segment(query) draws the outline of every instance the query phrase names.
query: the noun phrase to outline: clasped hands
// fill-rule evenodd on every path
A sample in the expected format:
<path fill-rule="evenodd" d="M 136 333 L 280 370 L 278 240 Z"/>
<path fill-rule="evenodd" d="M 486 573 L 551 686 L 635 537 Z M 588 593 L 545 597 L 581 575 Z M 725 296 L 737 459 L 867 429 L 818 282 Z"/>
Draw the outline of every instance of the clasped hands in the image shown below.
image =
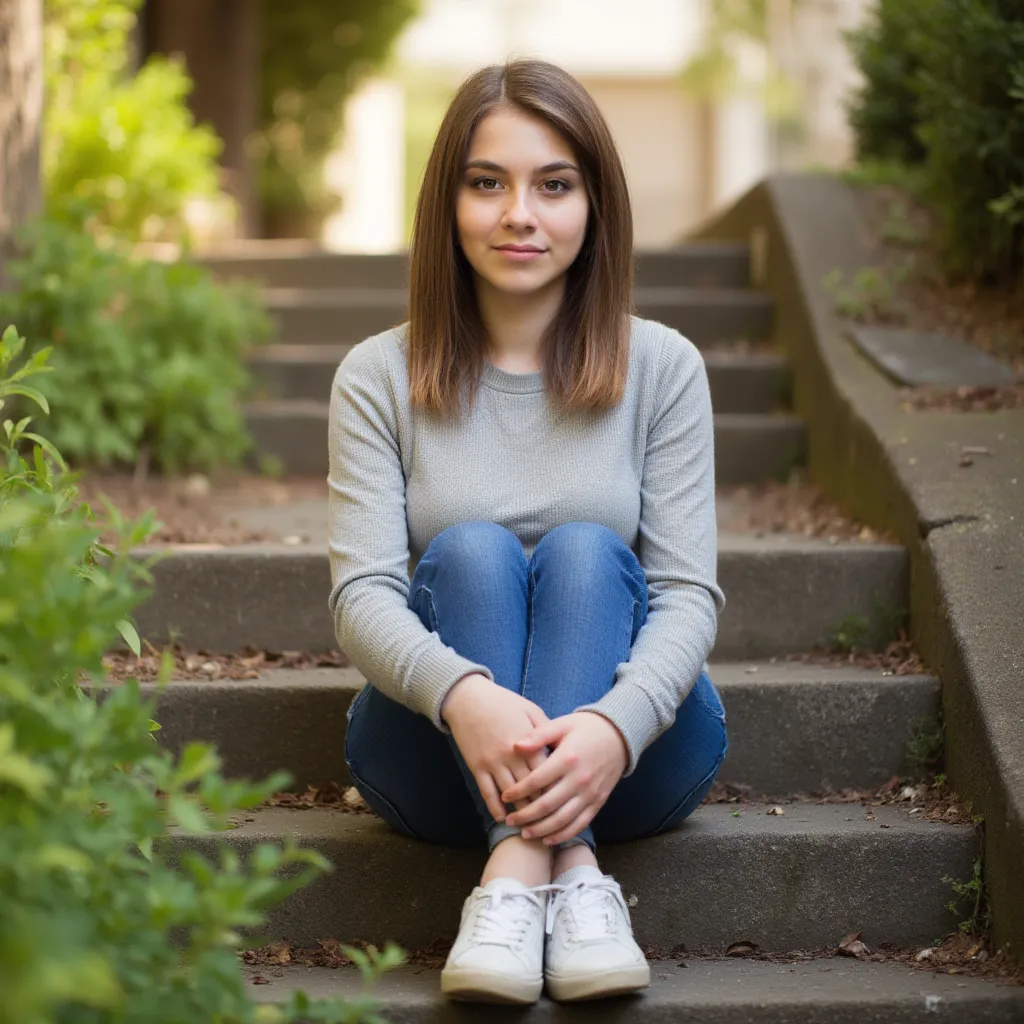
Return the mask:
<path fill-rule="evenodd" d="M 594 819 L 629 764 L 626 743 L 615 725 L 596 712 L 576 712 L 550 720 L 536 704 L 477 673 L 462 678 L 448 693 L 441 711 L 494 819 L 522 829 L 524 839 L 540 839 L 549 846 L 573 838 Z M 505 804 L 512 804 L 516 810 L 508 815 Z"/>

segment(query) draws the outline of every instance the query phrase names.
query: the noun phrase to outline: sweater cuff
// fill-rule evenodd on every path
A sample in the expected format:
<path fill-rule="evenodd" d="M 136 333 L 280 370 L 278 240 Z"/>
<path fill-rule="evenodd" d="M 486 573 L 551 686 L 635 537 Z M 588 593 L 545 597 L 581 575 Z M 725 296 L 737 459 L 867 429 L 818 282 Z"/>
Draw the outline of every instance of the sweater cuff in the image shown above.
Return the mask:
<path fill-rule="evenodd" d="M 632 684 L 619 682 L 597 702 L 577 708 L 576 711 L 590 711 L 601 715 L 615 725 L 625 740 L 628 751 L 628 762 L 623 778 L 631 775 L 635 769 L 640 755 L 661 730 L 660 723 L 648 695 L 640 688 Z"/>
<path fill-rule="evenodd" d="M 470 661 L 447 646 L 441 646 L 440 649 L 430 650 L 421 657 L 415 667 L 416 684 L 414 709 L 431 719 L 436 728 L 446 734 L 450 734 L 450 730 L 440 716 L 441 706 L 450 689 L 465 676 L 472 673 L 479 673 L 494 682 L 493 673 L 487 666 Z"/>

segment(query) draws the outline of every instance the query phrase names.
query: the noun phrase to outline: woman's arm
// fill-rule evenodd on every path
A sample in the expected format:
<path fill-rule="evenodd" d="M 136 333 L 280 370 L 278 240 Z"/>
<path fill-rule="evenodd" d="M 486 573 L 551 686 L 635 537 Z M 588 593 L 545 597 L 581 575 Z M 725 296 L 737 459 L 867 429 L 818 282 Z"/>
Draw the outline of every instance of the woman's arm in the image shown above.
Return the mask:
<path fill-rule="evenodd" d="M 450 688 L 464 676 L 475 672 L 494 680 L 490 668 L 464 658 L 423 625 L 417 614 L 408 607 L 409 579 L 409 550 L 405 498 L 405 482 L 399 443 L 394 374 L 388 364 L 388 353 L 379 338 L 372 338 L 354 347 L 337 368 L 332 387 L 329 420 L 329 550 L 332 585 L 328 603 L 334 617 L 336 641 L 353 663 L 383 694 L 430 718 L 439 729 L 449 731 L 440 716 L 441 705 Z"/>
<path fill-rule="evenodd" d="M 715 514 L 714 426 L 706 368 L 698 349 L 676 331 L 665 327 L 657 369 L 659 388 L 648 432 L 641 486 L 639 554 L 648 585 L 648 615 L 631 649 L 629 660 L 617 666 L 615 685 L 602 699 L 581 709 L 601 714 L 617 727 L 630 751 L 625 775 L 633 772 L 641 752 L 673 723 L 677 711 L 702 670 L 715 642 L 718 616 L 726 601 L 717 583 L 717 528 Z"/>

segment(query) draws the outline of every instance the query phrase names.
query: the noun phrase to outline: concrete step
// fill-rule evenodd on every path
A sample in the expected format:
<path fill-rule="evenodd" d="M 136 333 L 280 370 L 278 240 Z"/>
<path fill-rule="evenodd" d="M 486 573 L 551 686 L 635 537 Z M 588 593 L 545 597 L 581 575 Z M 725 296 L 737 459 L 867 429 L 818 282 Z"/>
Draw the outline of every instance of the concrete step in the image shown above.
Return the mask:
<path fill-rule="evenodd" d="M 268 310 L 277 325 L 280 341 L 289 344 L 351 344 L 408 320 L 407 290 L 399 288 L 364 288 L 354 287 L 323 289 L 273 287 L 263 291 Z M 634 299 L 637 314 L 677 329 L 697 345 L 737 339 L 762 339 L 768 337 L 772 326 L 773 308 L 770 296 L 746 289 L 657 287 L 636 289 Z"/>
<path fill-rule="evenodd" d="M 505 1019 L 531 1024 L 583 1021 L 611 1024 L 641 1018 L 647 1024 L 823 1024 L 912 1024 L 942 1018 L 979 1024 L 1018 1024 L 1024 1017 L 1024 988 L 1001 985 L 986 979 L 923 972 L 899 964 L 864 962 L 838 956 L 788 964 L 731 958 L 703 959 L 680 955 L 651 962 L 651 986 L 641 994 L 597 1002 L 560 1005 L 544 997 L 532 1007 L 504 1011 L 487 1005 L 454 1003 L 440 994 L 440 970 L 408 966 L 384 975 L 372 989 L 383 1016 L 392 1024 L 448 1024 Z M 279 1004 L 297 989 L 314 999 L 355 999 L 365 993 L 359 973 L 353 968 L 258 965 L 242 967 L 248 981 L 261 976 L 266 983 L 246 985 L 254 1001 Z"/>
<path fill-rule="evenodd" d="M 269 650 L 327 650 L 335 647 L 333 623 L 326 604 L 331 585 L 327 554 L 322 546 L 268 544 L 227 547 L 200 545 L 135 549 L 138 557 L 166 554 L 153 568 L 155 591 L 134 613 L 141 634 L 154 642 L 165 642 L 176 627 L 187 646 L 213 651 L 235 651 L 247 645 Z M 756 537 L 725 533 L 719 537 L 718 580 L 729 602 L 721 617 L 715 654 L 718 660 L 762 658 L 809 649 L 831 638 L 847 616 L 863 616 L 872 623 L 907 605 L 907 556 L 904 548 L 891 544 L 830 543 L 786 536 Z"/>
<path fill-rule="evenodd" d="M 803 463 L 805 442 L 803 422 L 798 417 L 782 414 L 736 414 L 723 413 L 715 415 L 715 479 L 722 484 L 754 483 L 769 479 L 785 479 L 794 467 Z M 255 401 L 245 406 L 246 427 L 256 442 L 248 460 L 255 470 L 263 456 L 271 456 L 279 461 L 284 472 L 289 474 L 312 475 L 328 472 L 328 402 L 303 399 Z"/>
<path fill-rule="evenodd" d="M 408 282 L 407 253 L 361 254 L 327 252 L 314 244 L 291 241 L 247 241 L 199 259 L 222 280 L 240 276 L 268 286 L 295 288 L 325 288 L 348 287 L 405 288 Z M 720 242 L 695 242 L 674 249 L 641 251 L 637 253 L 636 282 L 638 286 L 653 287 L 691 286 L 744 287 L 749 283 L 749 252 L 747 246 Z"/>
<path fill-rule="evenodd" d="M 745 354 L 712 350 L 704 354 L 714 408 L 717 413 L 769 413 L 785 404 L 788 396 L 789 374 L 784 357 L 773 353 L 755 353 Z M 263 400 L 282 400 L 297 399 L 327 401 L 335 370 L 352 346 L 278 344 L 255 350 L 248 358 L 248 365 L 255 378 L 256 398 Z"/>
<path fill-rule="evenodd" d="M 642 945 L 669 949 L 681 944 L 692 950 L 721 951 L 736 940 L 752 941 L 767 951 L 835 946 L 848 932 L 861 931 L 868 946 L 886 942 L 908 945 L 931 942 L 950 931 L 956 920 L 946 908 L 952 890 L 942 877 L 970 878 L 977 844 L 973 827 L 924 821 L 891 807 L 864 808 L 858 805 L 821 805 L 809 802 L 787 805 L 784 816 L 767 815 L 767 805 L 747 806 L 735 817 L 732 804 L 705 804 L 673 831 L 641 841 L 603 845 L 602 865 L 618 879 L 631 903 L 635 936 Z M 175 828 L 160 840 L 171 851 L 194 849 L 211 856 L 224 842 L 244 858 L 261 842 L 280 842 L 289 836 L 320 853 L 336 868 L 274 909 L 264 933 L 308 946 L 325 937 L 383 942 L 389 938 L 407 947 L 421 947 L 456 933 L 460 904 L 479 877 L 486 850 L 432 845 L 401 837 L 373 816 L 326 809 L 297 810 L 269 808 L 244 813 L 237 827 L 224 833 L 187 835 Z"/>
<path fill-rule="evenodd" d="M 936 720 L 939 706 L 939 682 L 930 675 L 891 677 L 877 671 L 786 663 L 712 663 L 709 671 L 726 707 L 730 747 L 717 779 L 752 786 L 757 794 L 779 796 L 842 788 L 875 789 L 907 769 L 905 757 L 911 732 L 922 719 Z M 264 778 L 276 769 L 286 768 L 294 777 L 293 790 L 350 781 L 343 750 L 348 705 L 366 680 L 356 668 L 269 669 L 253 680 L 174 680 L 159 692 L 155 683 L 142 683 L 144 693 L 157 696 L 158 741 L 178 753 L 193 739 L 214 743 L 224 759 L 224 772 L 233 777 Z"/>

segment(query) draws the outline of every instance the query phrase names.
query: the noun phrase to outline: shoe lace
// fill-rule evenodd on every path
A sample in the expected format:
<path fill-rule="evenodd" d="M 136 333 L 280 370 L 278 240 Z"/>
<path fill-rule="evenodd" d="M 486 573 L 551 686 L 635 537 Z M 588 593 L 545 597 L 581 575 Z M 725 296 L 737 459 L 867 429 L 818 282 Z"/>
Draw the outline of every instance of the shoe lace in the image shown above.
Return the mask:
<path fill-rule="evenodd" d="M 557 886 L 544 885 L 525 890 L 512 890 L 497 886 L 478 898 L 485 904 L 478 908 L 473 927 L 473 941 L 512 947 L 522 942 L 537 910 L 543 911 L 543 897 Z"/>
<path fill-rule="evenodd" d="M 598 881 L 583 880 L 564 886 L 554 886 L 560 891 L 549 901 L 546 922 L 546 934 L 552 934 L 555 920 L 560 911 L 567 910 L 573 923 L 572 931 L 576 939 L 583 941 L 603 938 L 615 930 L 614 914 L 616 905 L 620 906 L 628 923 L 629 914 L 618 883 L 611 877 L 606 876 Z"/>

